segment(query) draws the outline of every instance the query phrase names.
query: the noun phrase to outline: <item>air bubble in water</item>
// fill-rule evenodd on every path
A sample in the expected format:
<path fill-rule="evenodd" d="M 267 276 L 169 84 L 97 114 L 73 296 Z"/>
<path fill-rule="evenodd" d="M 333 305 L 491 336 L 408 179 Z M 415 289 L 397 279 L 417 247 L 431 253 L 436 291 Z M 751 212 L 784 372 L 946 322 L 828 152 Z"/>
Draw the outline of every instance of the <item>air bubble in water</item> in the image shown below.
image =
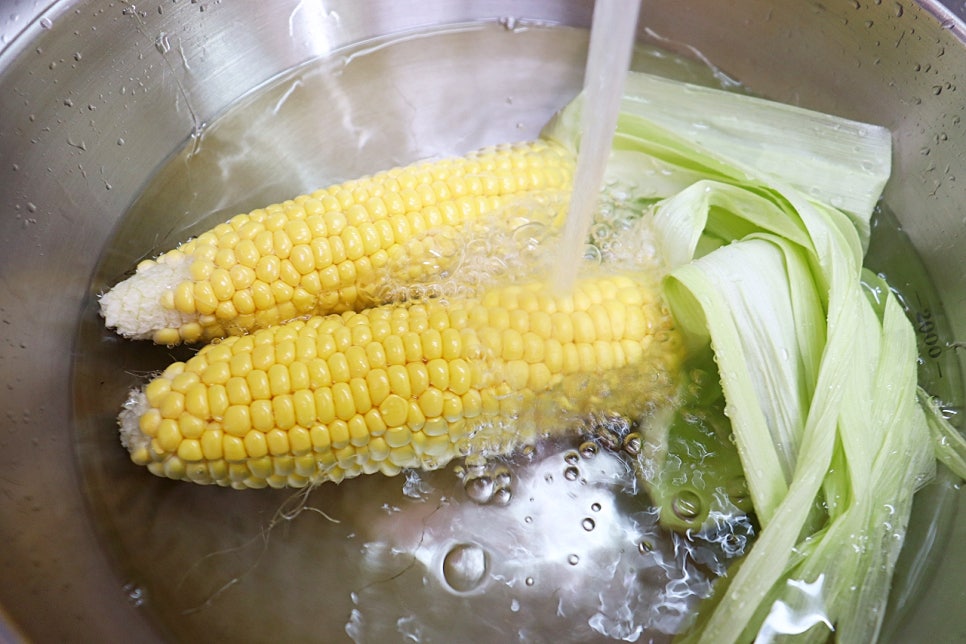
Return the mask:
<path fill-rule="evenodd" d="M 500 487 L 493 494 L 491 501 L 494 504 L 503 506 L 508 505 L 512 497 L 512 490 L 508 487 Z"/>
<path fill-rule="evenodd" d="M 579 461 L 580 455 L 575 451 L 568 451 L 564 456 L 564 461 L 569 465 L 576 465 Z"/>
<path fill-rule="evenodd" d="M 576 467 L 570 466 L 572 467 L 567 467 L 564 471 L 564 478 L 570 481 L 576 481 L 579 477 L 579 469 Z"/>
<path fill-rule="evenodd" d="M 746 479 L 743 477 L 736 477 L 727 482 L 726 491 L 733 503 L 738 504 L 748 500 L 749 492 Z"/>
<path fill-rule="evenodd" d="M 449 551 L 444 558 L 442 566 L 443 577 L 448 585 L 457 592 L 468 592 L 478 587 L 485 577 L 488 566 L 488 557 L 486 551 L 474 544 L 458 544 Z"/>
<path fill-rule="evenodd" d="M 632 432 L 625 437 L 623 443 L 623 448 L 625 452 L 632 456 L 636 456 L 640 454 L 642 446 L 642 439 L 640 434 L 636 432 Z"/>
<path fill-rule="evenodd" d="M 588 532 L 595 530 L 596 525 L 595 521 L 591 518 L 587 517 L 582 520 L 581 525 L 584 530 Z"/>
<path fill-rule="evenodd" d="M 672 502 L 672 508 L 675 514 L 681 519 L 687 521 L 697 518 L 701 512 L 701 501 L 697 494 L 689 490 L 681 490 L 674 498 Z"/>
<path fill-rule="evenodd" d="M 494 492 L 494 486 L 493 479 L 488 476 L 480 476 L 467 480 L 465 486 L 465 490 L 468 497 L 473 501 L 480 504 L 484 504 L 489 502 L 493 496 Z"/>
<path fill-rule="evenodd" d="M 586 441 L 582 443 L 578 449 L 582 457 L 586 459 L 592 458 L 598 454 L 599 448 L 597 444 L 592 441 Z"/>
<path fill-rule="evenodd" d="M 568 564 L 574 566 L 578 564 L 580 559 L 578 555 L 576 554 L 572 554 L 568 555 L 567 560 Z"/>
<path fill-rule="evenodd" d="M 123 586 L 123 590 L 131 604 L 135 607 L 140 607 L 146 602 L 146 590 L 133 582 L 129 582 Z"/>

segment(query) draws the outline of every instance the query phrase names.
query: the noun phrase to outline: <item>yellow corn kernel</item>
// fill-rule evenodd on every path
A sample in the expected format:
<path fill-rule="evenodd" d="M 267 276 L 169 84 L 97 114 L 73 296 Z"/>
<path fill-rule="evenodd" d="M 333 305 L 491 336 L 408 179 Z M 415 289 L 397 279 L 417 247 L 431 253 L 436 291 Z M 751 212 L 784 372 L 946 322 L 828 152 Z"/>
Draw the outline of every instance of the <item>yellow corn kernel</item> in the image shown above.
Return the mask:
<path fill-rule="evenodd" d="M 350 440 L 351 445 L 355 447 L 361 447 L 368 444 L 370 438 L 371 430 L 367 423 L 366 418 L 362 415 L 357 414 L 347 422 Z"/>
<path fill-rule="evenodd" d="M 182 440 L 182 436 L 180 432 L 180 428 L 177 422 L 171 419 L 163 419 L 158 426 L 157 435 L 156 439 L 161 449 L 170 452 L 176 451 Z"/>
<path fill-rule="evenodd" d="M 222 417 L 230 405 L 225 387 L 219 384 L 215 384 L 208 388 L 208 400 L 209 412 L 212 418 L 218 418 Z"/>
<path fill-rule="evenodd" d="M 267 457 L 266 453 L 259 456 L 250 458 L 246 464 L 253 479 L 261 481 L 265 481 L 274 474 L 273 460 Z M 253 443 L 258 443 L 264 440 L 256 437 L 261 435 L 255 432 L 255 437 L 252 438 Z M 257 487 L 257 484 L 253 484 L 252 487 Z M 261 449 L 259 446 L 255 449 Z"/>
<path fill-rule="evenodd" d="M 203 451 L 200 442 L 196 439 L 184 439 L 179 445 L 177 449 L 177 456 L 183 461 L 191 463 L 197 463 L 204 459 Z"/>
<path fill-rule="evenodd" d="M 157 436 L 157 431 L 160 425 L 162 418 L 159 410 L 155 408 L 151 408 L 141 415 L 139 422 L 139 428 L 142 433 L 147 436 L 153 438 Z"/>
<path fill-rule="evenodd" d="M 289 436 L 286 432 L 277 428 L 265 433 L 269 453 L 273 455 L 285 455 L 290 451 Z"/>
<path fill-rule="evenodd" d="M 382 437 L 390 448 L 397 448 L 409 444 L 412 439 L 412 433 L 408 427 L 402 426 L 389 428 Z"/>
<path fill-rule="evenodd" d="M 148 404 L 154 407 L 160 406 L 162 398 L 171 390 L 171 380 L 164 378 L 157 378 L 148 384 L 145 389 L 145 394 Z"/>
<path fill-rule="evenodd" d="M 388 396 L 381 404 L 379 408 L 380 413 L 387 426 L 392 428 L 404 425 L 408 416 L 409 406 L 407 399 L 394 393 Z"/>
<path fill-rule="evenodd" d="M 310 431 L 304 427 L 296 426 L 291 429 L 288 433 L 288 438 L 292 453 L 296 456 L 302 456 L 312 451 L 313 445 L 311 438 Z"/>
<path fill-rule="evenodd" d="M 235 405 L 247 405 L 251 403 L 252 399 L 247 382 L 244 377 L 231 377 L 225 385 L 226 390 L 230 404 Z"/>
<path fill-rule="evenodd" d="M 200 442 L 204 459 L 210 462 L 222 459 L 223 455 L 223 432 L 219 429 L 208 429 L 201 436 Z"/>
<path fill-rule="evenodd" d="M 231 405 L 226 411 L 222 422 L 222 426 L 225 432 L 233 436 L 244 437 L 251 429 L 251 421 L 250 408 L 245 405 Z"/>
<path fill-rule="evenodd" d="M 258 431 L 249 431 L 243 438 L 245 450 L 250 459 L 256 459 L 268 455 L 268 445 L 266 435 Z"/>
<path fill-rule="evenodd" d="M 291 393 L 291 385 L 288 368 L 282 364 L 277 363 L 268 368 L 268 374 L 267 372 L 270 391 L 272 396 L 277 396 Z"/>
<path fill-rule="evenodd" d="M 469 418 L 475 418 L 479 416 L 483 413 L 483 403 L 481 393 L 477 390 L 469 390 L 460 397 L 462 404 L 464 417 Z"/>
<path fill-rule="evenodd" d="M 444 396 L 442 391 L 434 387 L 429 387 L 418 397 L 419 407 L 424 417 L 429 418 L 435 418 L 441 416 L 443 410 Z"/>
<path fill-rule="evenodd" d="M 258 431 L 267 432 L 276 426 L 276 419 L 272 400 L 268 399 L 254 400 L 249 407 L 249 411 L 252 428 Z"/>
<path fill-rule="evenodd" d="M 204 432 L 206 427 L 206 423 L 203 419 L 188 413 L 183 413 L 178 419 L 179 430 L 182 436 L 186 438 L 193 439 L 199 438 Z"/>
<path fill-rule="evenodd" d="M 372 408 L 372 401 L 369 392 L 368 384 L 364 378 L 352 378 L 348 384 L 352 397 L 353 405 L 357 413 L 364 414 Z"/>
<path fill-rule="evenodd" d="M 272 409 L 274 416 L 275 425 L 284 430 L 289 430 L 296 424 L 296 416 L 295 405 L 292 396 L 288 394 L 283 394 L 272 398 Z"/>
<path fill-rule="evenodd" d="M 352 389 L 348 383 L 339 382 L 332 385 L 332 392 L 333 404 L 336 417 L 346 422 L 356 414 L 356 409 L 353 397 Z"/>
<path fill-rule="evenodd" d="M 316 425 L 310 429 L 309 433 L 312 444 L 313 450 L 320 453 L 328 453 L 332 443 L 328 427 L 324 425 Z"/>
<path fill-rule="evenodd" d="M 169 391 L 164 397 L 159 406 L 159 410 L 163 419 L 176 419 L 181 415 L 184 410 L 184 394 L 174 391 Z"/>
<path fill-rule="evenodd" d="M 418 431 L 422 429 L 425 423 L 426 419 L 422 409 L 419 405 L 417 401 L 410 401 L 408 404 L 408 409 L 406 422 L 406 426 L 413 431 Z"/>
<path fill-rule="evenodd" d="M 349 443 L 349 431 L 347 423 L 340 419 L 335 419 L 328 425 L 332 448 L 336 450 L 346 447 Z"/>
<path fill-rule="evenodd" d="M 363 416 L 368 430 L 368 435 L 370 438 L 382 435 L 388 428 L 379 410 L 374 408 L 366 412 Z"/>
<path fill-rule="evenodd" d="M 413 396 L 419 396 L 429 385 L 429 374 L 427 366 L 421 362 L 411 362 L 406 365 L 406 369 L 411 390 Z"/>

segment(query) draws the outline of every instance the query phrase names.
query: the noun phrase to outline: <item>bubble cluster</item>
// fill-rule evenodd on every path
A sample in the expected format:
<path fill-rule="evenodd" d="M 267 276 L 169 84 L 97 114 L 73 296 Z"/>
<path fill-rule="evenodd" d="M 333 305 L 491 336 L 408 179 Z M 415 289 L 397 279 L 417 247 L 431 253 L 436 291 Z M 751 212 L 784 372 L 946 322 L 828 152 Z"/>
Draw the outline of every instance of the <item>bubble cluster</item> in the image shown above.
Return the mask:
<path fill-rule="evenodd" d="M 446 225 L 429 231 L 421 238 L 410 240 L 380 272 L 375 299 L 385 302 L 418 301 L 428 299 L 462 298 L 478 296 L 493 285 L 537 273 L 547 265 L 547 240 L 553 233 L 551 224 L 566 205 L 565 195 L 561 192 L 547 191 L 519 198 L 487 215 L 459 226 Z M 398 276 L 410 276 L 403 280 Z"/>
<path fill-rule="evenodd" d="M 461 481 L 467 498 L 476 504 L 506 506 L 512 498 L 512 491 L 513 475 L 511 469 L 505 463 L 492 463 L 483 457 L 475 456 L 468 456 L 462 464 L 453 469 Z"/>
<path fill-rule="evenodd" d="M 640 454 L 643 447 L 643 438 L 633 422 L 627 416 L 613 412 L 602 411 L 592 413 L 583 419 L 578 427 L 583 440 L 575 451 L 568 454 L 565 458 L 569 464 L 576 465 L 579 456 L 586 459 L 593 458 L 602 449 L 612 452 L 622 452 L 631 457 L 636 457 Z"/>

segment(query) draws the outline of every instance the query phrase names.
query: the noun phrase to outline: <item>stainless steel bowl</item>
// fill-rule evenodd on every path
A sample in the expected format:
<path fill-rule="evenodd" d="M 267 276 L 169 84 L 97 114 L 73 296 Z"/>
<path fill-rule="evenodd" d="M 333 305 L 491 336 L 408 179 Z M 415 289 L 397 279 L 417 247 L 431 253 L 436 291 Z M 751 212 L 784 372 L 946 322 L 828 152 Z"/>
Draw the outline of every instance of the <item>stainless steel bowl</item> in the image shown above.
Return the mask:
<path fill-rule="evenodd" d="M 244 573 L 258 556 L 246 548 L 285 497 L 242 493 L 168 485 L 132 467 L 115 444 L 110 420 L 126 382 L 112 375 L 152 365 L 140 349 L 121 347 L 97 328 L 92 303 L 99 289 L 141 255 L 179 240 L 212 215 L 232 214 L 296 192 L 427 154 L 462 152 L 480 145 L 534 136 L 550 113 L 578 90 L 591 2 L 406 0 L 230 2 L 208 0 L 106 3 L 94 0 L 42 3 L 14 0 L 0 9 L 0 410 L 0 510 L 1 640 L 23 636 L 39 641 L 145 641 L 227 633 L 261 611 Z M 894 175 L 884 198 L 921 255 L 939 297 L 918 306 L 944 306 L 950 330 L 938 341 L 947 370 L 940 380 L 957 383 L 961 359 L 946 344 L 966 337 L 966 214 L 963 81 L 966 64 L 966 27 L 957 13 L 931 1 L 856 0 L 828 3 L 787 0 L 694 1 L 648 0 L 642 11 L 640 37 L 692 57 L 699 54 L 758 94 L 890 127 L 895 135 Z M 915 536 L 917 544 L 939 548 L 929 560 L 907 559 L 904 574 L 913 595 L 896 600 L 910 607 L 892 636 L 897 641 L 965 641 L 966 621 L 957 607 L 966 603 L 966 511 L 951 519 L 966 500 L 947 480 L 934 487 L 918 512 L 946 517 Z M 291 600 L 291 612 L 265 614 L 248 639 L 266 639 L 301 620 L 322 640 L 342 639 L 351 601 L 336 585 L 345 571 L 334 565 L 318 572 L 325 585 L 286 584 L 286 572 L 338 557 L 325 542 L 289 561 L 286 545 L 305 546 L 331 527 L 303 519 L 283 528 L 267 564 L 246 577 L 276 596 L 267 606 Z M 216 118 L 252 90 L 298 66 L 335 52 L 380 50 L 385 37 L 442 25 L 459 26 L 459 47 L 413 37 L 393 55 L 339 58 L 313 85 L 283 85 L 277 107 L 290 111 L 298 127 L 248 127 Z M 219 564 L 209 579 L 204 549 L 232 531 L 238 534 L 237 584 Z M 349 516 L 375 484 L 360 482 L 331 493 L 326 506 Z M 171 583 L 157 589 L 142 577 L 170 567 Z M 241 602 L 220 601 L 220 586 L 240 587 Z M 353 525 L 378 524 L 380 517 L 359 512 Z M 315 121 L 304 119 L 311 101 L 323 101 Z M 124 217 L 147 185 L 153 199 L 144 198 Z M 180 605 L 175 594 L 184 590 L 192 599 Z M 225 516 L 252 518 L 235 526 Z M 153 175 L 167 161 L 168 175 Z"/>

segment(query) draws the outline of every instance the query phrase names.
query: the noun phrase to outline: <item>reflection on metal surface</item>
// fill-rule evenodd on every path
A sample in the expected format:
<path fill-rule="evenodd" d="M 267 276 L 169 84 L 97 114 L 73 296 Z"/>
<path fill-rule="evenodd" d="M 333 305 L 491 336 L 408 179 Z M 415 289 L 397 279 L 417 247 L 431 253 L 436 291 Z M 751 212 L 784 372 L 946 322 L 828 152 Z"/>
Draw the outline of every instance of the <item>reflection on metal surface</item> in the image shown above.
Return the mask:
<path fill-rule="evenodd" d="M 710 593 L 711 569 L 720 573 L 726 561 L 713 542 L 686 539 L 666 533 L 657 524 L 657 514 L 638 493 L 631 465 L 619 454 L 605 449 L 573 462 L 578 436 L 574 440 L 542 445 L 529 453 L 500 463 L 512 480 L 513 500 L 501 507 L 472 501 L 447 472 L 423 476 L 428 489 L 418 501 L 409 500 L 369 519 L 361 535 L 365 575 L 352 597 L 354 607 L 346 630 L 355 641 L 393 641 L 404 635 L 427 641 L 446 640 L 456 632 L 471 641 L 532 641 L 549 637 L 562 642 L 621 640 L 666 641 L 686 623 L 695 604 Z"/>

